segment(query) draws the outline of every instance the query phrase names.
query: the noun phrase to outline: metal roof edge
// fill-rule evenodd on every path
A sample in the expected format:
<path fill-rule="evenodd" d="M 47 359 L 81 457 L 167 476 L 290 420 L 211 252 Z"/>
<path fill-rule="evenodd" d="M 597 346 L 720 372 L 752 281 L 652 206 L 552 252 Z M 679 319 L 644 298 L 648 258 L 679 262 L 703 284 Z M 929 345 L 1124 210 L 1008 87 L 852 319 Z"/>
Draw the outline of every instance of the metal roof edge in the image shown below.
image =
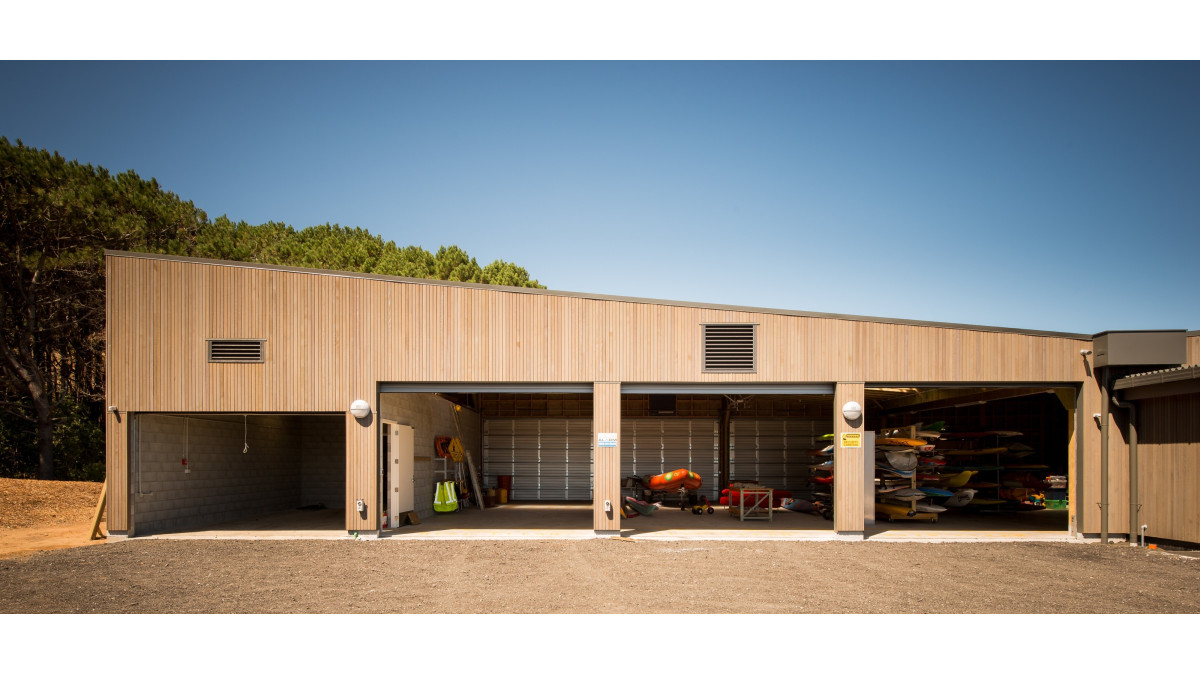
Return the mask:
<path fill-rule="evenodd" d="M 923 327 L 944 328 L 985 332 L 1018 334 L 1041 337 L 1055 337 L 1091 341 L 1093 336 L 1088 334 L 919 320 L 731 305 L 599 294 L 429 279 L 421 279 L 396 276 L 223 260 L 105 249 L 105 257 L 124 257 L 297 273 L 446 287 L 597 300 L 767 314 L 811 318 L 819 318 Z"/>
<path fill-rule="evenodd" d="M 1131 333 L 1188 333 L 1187 329 L 1146 329 L 1142 330 L 1136 329 L 1131 330 L 1108 330 L 1093 334 L 1091 337 L 1094 339 L 1108 334 Z M 1200 334 L 1200 331 L 1196 331 L 1195 334 Z"/>
<path fill-rule="evenodd" d="M 1189 365 L 1175 368 L 1128 375 L 1120 378 L 1115 381 L 1113 386 L 1114 390 L 1118 390 L 1169 383 L 1194 379 L 1200 379 L 1200 365 Z"/>

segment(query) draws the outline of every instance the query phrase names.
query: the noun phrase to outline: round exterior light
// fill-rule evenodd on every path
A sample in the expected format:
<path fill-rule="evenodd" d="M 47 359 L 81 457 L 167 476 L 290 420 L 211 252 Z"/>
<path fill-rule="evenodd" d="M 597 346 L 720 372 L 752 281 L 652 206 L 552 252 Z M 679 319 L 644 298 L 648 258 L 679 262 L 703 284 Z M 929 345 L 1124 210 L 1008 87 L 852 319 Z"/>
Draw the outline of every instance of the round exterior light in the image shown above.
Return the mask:
<path fill-rule="evenodd" d="M 854 401 L 849 401 L 842 407 L 842 413 L 845 419 L 849 421 L 853 421 L 859 419 L 862 414 L 862 408 L 860 404 Z"/>
<path fill-rule="evenodd" d="M 370 415 L 371 411 L 369 405 L 366 401 L 360 399 L 352 402 L 350 406 L 350 412 L 355 418 L 362 419 Z"/>

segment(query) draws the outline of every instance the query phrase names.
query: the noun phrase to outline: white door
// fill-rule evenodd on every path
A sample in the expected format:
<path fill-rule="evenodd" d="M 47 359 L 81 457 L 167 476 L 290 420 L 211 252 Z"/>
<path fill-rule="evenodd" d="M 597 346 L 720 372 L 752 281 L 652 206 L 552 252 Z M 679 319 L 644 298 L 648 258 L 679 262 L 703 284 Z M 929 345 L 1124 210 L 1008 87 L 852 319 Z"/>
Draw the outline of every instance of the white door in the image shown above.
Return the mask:
<path fill-rule="evenodd" d="M 387 445 L 388 451 L 388 485 L 389 489 L 388 504 L 389 527 L 399 527 L 399 514 L 414 510 L 413 460 L 414 454 L 414 429 L 410 426 L 389 423 L 385 423 L 385 431 L 389 436 Z"/>

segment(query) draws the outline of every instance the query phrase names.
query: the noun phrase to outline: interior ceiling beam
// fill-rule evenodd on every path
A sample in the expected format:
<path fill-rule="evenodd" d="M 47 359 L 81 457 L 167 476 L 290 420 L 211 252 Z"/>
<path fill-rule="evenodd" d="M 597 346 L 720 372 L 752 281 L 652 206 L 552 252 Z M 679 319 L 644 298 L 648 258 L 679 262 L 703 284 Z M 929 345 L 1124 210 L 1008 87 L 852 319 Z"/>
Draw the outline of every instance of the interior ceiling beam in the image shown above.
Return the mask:
<path fill-rule="evenodd" d="M 987 402 L 1053 392 L 1053 388 L 1043 387 L 1026 387 L 1022 388 L 958 388 L 934 389 L 891 399 L 879 402 L 882 411 L 888 413 L 914 412 L 941 409 L 981 402 Z"/>

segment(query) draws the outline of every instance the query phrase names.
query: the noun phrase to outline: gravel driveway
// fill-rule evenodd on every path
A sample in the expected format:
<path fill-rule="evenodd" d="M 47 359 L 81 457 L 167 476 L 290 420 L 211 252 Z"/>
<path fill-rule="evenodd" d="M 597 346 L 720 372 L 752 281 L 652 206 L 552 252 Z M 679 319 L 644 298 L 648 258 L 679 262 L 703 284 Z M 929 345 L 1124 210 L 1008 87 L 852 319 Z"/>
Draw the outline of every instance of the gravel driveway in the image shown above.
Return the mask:
<path fill-rule="evenodd" d="M 1200 612 L 1200 559 L 1118 545 L 1050 543 L 944 544 L 857 542 L 664 542 L 599 539 L 579 541 L 172 541 L 132 540 L 0 560 L 0 610 L 7 613 L 858 613 L 1195 613 Z"/>

